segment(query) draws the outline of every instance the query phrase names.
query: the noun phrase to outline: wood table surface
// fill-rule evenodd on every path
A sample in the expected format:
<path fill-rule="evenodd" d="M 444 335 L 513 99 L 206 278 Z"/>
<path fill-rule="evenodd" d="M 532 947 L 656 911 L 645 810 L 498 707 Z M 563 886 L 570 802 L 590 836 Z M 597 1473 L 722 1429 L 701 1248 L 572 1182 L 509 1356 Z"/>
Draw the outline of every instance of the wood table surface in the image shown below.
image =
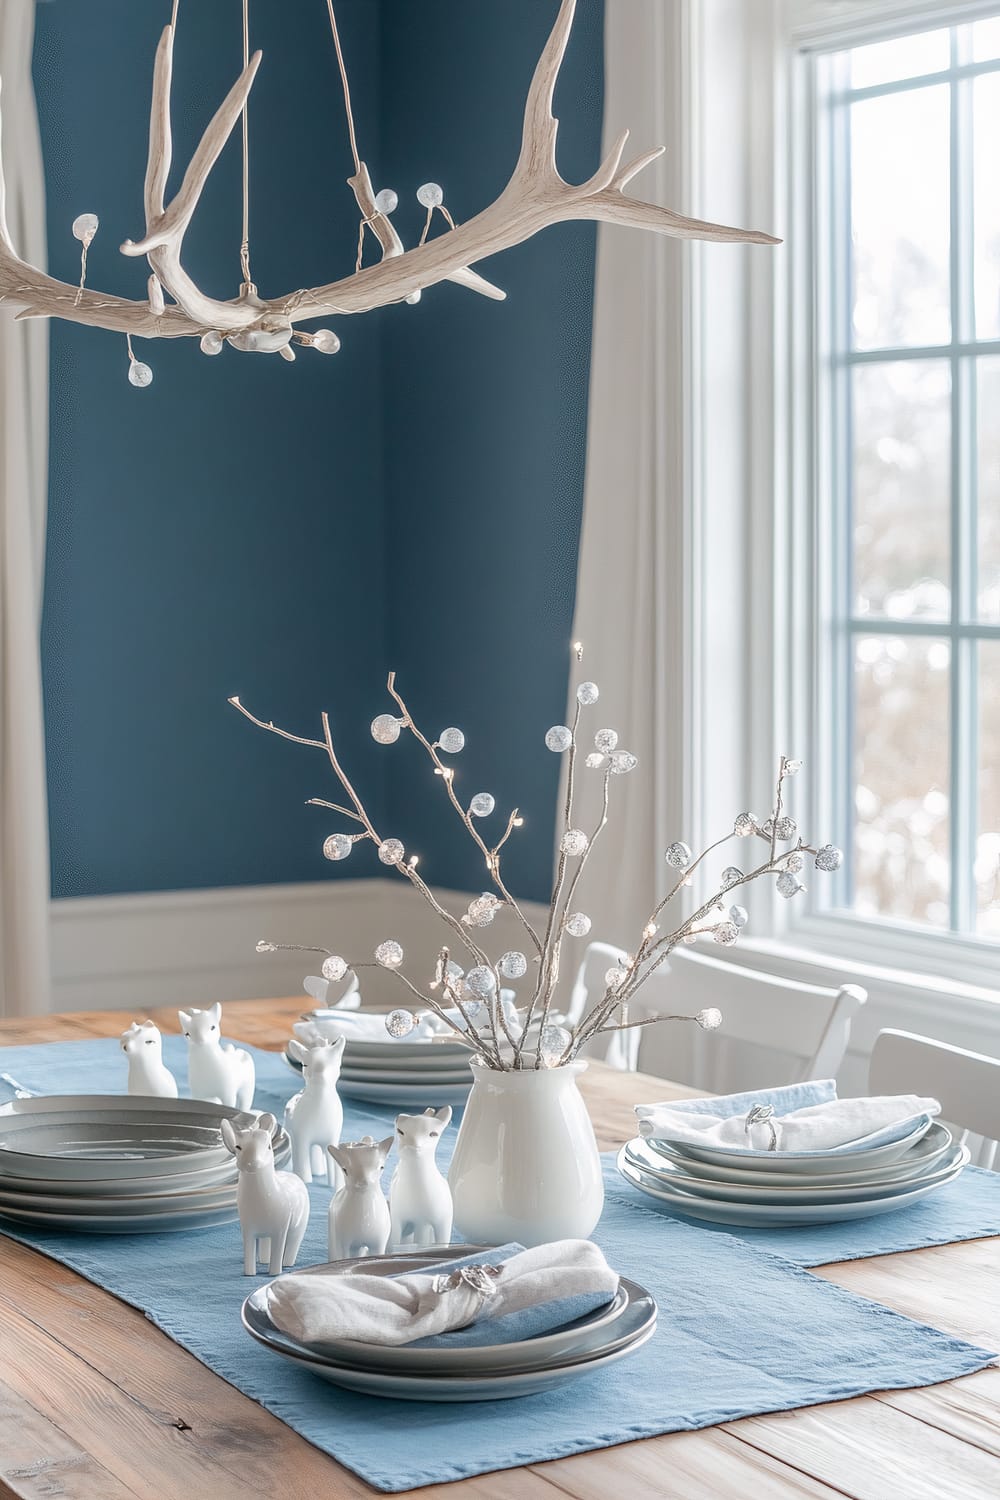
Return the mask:
<path fill-rule="evenodd" d="M 131 1308 L 66 1268 L 0 1235 L 0 1497 L 64 1497 L 68 1500 L 353 1500 L 378 1493 L 218 1377 Z M 647 1500 L 804 1500 L 846 1496 L 861 1500 L 996 1500 L 1000 1495 L 1000 1368 L 928 1388 L 888 1392 L 643 1440 L 580 1455 L 407 1492 L 424 1500 L 565 1500 Z M 1000 1237 L 822 1267 L 816 1274 L 922 1321 L 989 1348 L 1000 1349 Z M 693 1092 L 645 1075 L 624 1075 L 594 1064 L 582 1082 L 602 1150 L 617 1146 L 632 1134 L 632 1104 Z M 90 1012 L 0 1022 L 0 1045 L 119 1035 L 125 1022 L 121 1012 Z M 301 999 L 230 1003 L 226 1008 L 226 1033 L 268 1049 L 282 1045 L 303 1005 Z M 176 1031 L 175 1010 L 152 1013 L 164 1031 Z M 516 1401 L 502 1415 L 516 1424 Z"/>

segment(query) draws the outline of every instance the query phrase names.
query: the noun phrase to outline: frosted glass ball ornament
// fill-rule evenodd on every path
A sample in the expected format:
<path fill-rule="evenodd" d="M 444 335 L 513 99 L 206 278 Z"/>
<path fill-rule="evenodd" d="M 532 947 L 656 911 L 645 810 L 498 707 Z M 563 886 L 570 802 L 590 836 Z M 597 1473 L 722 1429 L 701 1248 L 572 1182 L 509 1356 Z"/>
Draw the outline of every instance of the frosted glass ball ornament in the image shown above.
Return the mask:
<path fill-rule="evenodd" d="M 585 762 L 586 767 L 590 769 L 599 769 L 604 767 L 607 759 L 605 755 L 596 752 L 592 752 L 587 755 Z"/>
<path fill-rule="evenodd" d="M 262 939 L 257 941 L 256 946 L 256 952 L 259 954 L 271 953 L 277 951 L 277 945 L 271 941 Z"/>
<path fill-rule="evenodd" d="M 795 837 L 798 830 L 796 821 L 788 815 L 779 817 L 773 826 L 775 835 L 780 840 L 789 840 Z"/>
<path fill-rule="evenodd" d="M 563 836 L 560 847 L 562 852 L 569 856 L 580 856 L 586 852 L 589 841 L 585 832 L 578 829 L 569 829 Z"/>
<path fill-rule="evenodd" d="M 91 243 L 99 227 L 99 219 L 97 215 L 92 213 L 85 213 L 76 217 L 72 223 L 72 235 L 86 247 Z"/>
<path fill-rule="evenodd" d="M 573 741 L 572 731 L 566 725 L 556 725 L 549 728 L 545 735 L 545 743 L 547 748 L 554 753 L 562 753 L 569 749 Z"/>
<path fill-rule="evenodd" d="M 148 387 L 153 381 L 153 372 L 150 366 L 141 361 L 133 360 L 129 364 L 128 380 L 134 387 L 141 388 Z"/>
<path fill-rule="evenodd" d="M 225 342 L 221 333 L 215 330 L 210 330 L 201 337 L 200 348 L 203 353 L 210 356 L 218 355 L 222 350 Z"/>
<path fill-rule="evenodd" d="M 496 988 L 496 977 L 491 969 L 483 964 L 470 969 L 466 977 L 465 983 L 472 994 L 481 999 L 486 999 L 492 996 Z"/>
<path fill-rule="evenodd" d="M 629 751 L 619 751 L 611 756 L 609 769 L 612 774 L 619 775 L 628 774 L 636 768 L 639 759 Z"/>
<path fill-rule="evenodd" d="M 462 1006 L 467 1017 L 471 1020 L 479 1016 L 483 1009 L 483 1003 L 481 999 L 470 991 L 467 984 L 463 984 L 461 992 Z"/>
<path fill-rule="evenodd" d="M 786 776 L 795 776 L 802 768 L 803 762 L 799 759 L 791 758 L 787 758 L 783 760 L 783 770 Z"/>
<path fill-rule="evenodd" d="M 387 1014 L 385 1021 L 385 1029 L 390 1036 L 396 1039 L 406 1037 L 415 1027 L 415 1018 L 410 1011 L 403 1009 L 397 1009 Z"/>
<path fill-rule="evenodd" d="M 391 838 L 385 840 L 379 845 L 378 854 L 379 859 L 384 865 L 395 866 L 401 862 L 405 853 L 404 845 L 399 839 Z"/>
<path fill-rule="evenodd" d="M 731 905 L 728 912 L 729 919 L 737 928 L 741 929 L 746 926 L 749 919 L 749 914 L 745 907 L 738 905 Z"/>
<path fill-rule="evenodd" d="M 567 933 L 575 937 L 583 937 L 588 935 L 592 926 L 591 918 L 582 912 L 574 912 L 567 917 L 565 925 Z"/>
<path fill-rule="evenodd" d="M 826 844 L 817 851 L 815 857 L 815 865 L 818 870 L 828 873 L 832 873 L 838 870 L 843 862 L 843 851 L 833 844 Z"/>
<path fill-rule="evenodd" d="M 400 736 L 402 721 L 398 718 L 391 714 L 385 713 L 375 717 L 371 723 L 370 730 L 373 739 L 379 744 L 388 745 L 397 742 Z"/>
<path fill-rule="evenodd" d="M 326 838 L 323 845 L 323 856 L 330 861 L 339 861 L 345 859 L 351 854 L 353 847 L 353 841 L 349 836 L 342 833 L 335 833 Z"/>
<path fill-rule="evenodd" d="M 756 831 L 757 825 L 754 815 L 750 812 L 742 812 L 736 819 L 734 825 L 734 834 L 739 837 L 749 837 Z"/>
<path fill-rule="evenodd" d="M 572 1033 L 562 1026 L 550 1025 L 542 1029 L 539 1039 L 539 1054 L 544 1067 L 556 1067 L 573 1041 Z"/>
<path fill-rule="evenodd" d="M 312 348 L 323 354 L 333 355 L 341 349 L 341 341 L 338 335 L 330 329 L 323 328 L 316 331 L 312 336 Z"/>
<path fill-rule="evenodd" d="M 590 680 L 582 683 L 578 686 L 576 695 L 579 703 L 584 706 L 588 706 L 592 705 L 598 701 L 600 695 L 598 685 Z"/>
<path fill-rule="evenodd" d="M 795 852 L 788 855 L 785 864 L 785 868 L 794 873 L 800 873 L 804 867 L 804 858 L 800 853 Z"/>
<path fill-rule="evenodd" d="M 333 982 L 339 981 L 347 972 L 349 966 L 343 957 L 331 954 L 325 958 L 321 967 L 322 977 Z"/>
<path fill-rule="evenodd" d="M 491 793 L 482 792 L 474 795 L 470 803 L 470 811 L 472 815 L 480 818 L 489 816 L 493 813 L 495 806 L 495 799 Z"/>
<path fill-rule="evenodd" d="M 615 990 L 628 978 L 627 970 L 619 966 L 612 966 L 605 973 L 605 983 L 608 989 Z"/>
<path fill-rule="evenodd" d="M 594 738 L 595 748 L 604 755 L 611 754 L 618 746 L 618 732 L 611 728 L 604 728 L 596 732 Z"/>
<path fill-rule="evenodd" d="M 791 899 L 805 888 L 793 872 L 785 871 L 778 875 L 776 883 L 776 888 L 779 894 L 785 899 Z"/>
<path fill-rule="evenodd" d="M 527 971 L 528 963 L 525 954 L 519 951 L 511 950 L 503 954 L 498 963 L 499 972 L 504 978 L 515 980 L 524 976 Z"/>
<path fill-rule="evenodd" d="M 728 920 L 717 925 L 713 931 L 714 942 L 724 946 L 731 946 L 737 942 L 739 935 L 740 929 L 735 922 Z"/>
<path fill-rule="evenodd" d="M 385 940 L 376 947 L 374 955 L 378 964 L 389 969 L 397 969 L 403 961 L 404 953 L 402 946 L 396 940 Z"/>
<path fill-rule="evenodd" d="M 665 853 L 666 862 L 675 869 L 685 869 L 692 859 L 692 848 L 682 841 L 676 841 L 668 847 Z"/>
<path fill-rule="evenodd" d="M 383 188 L 374 196 L 374 208 L 383 215 L 391 215 L 398 206 L 398 194 L 390 188 Z"/>
<path fill-rule="evenodd" d="M 722 1024 L 723 1018 L 722 1013 L 718 1008 L 708 1007 L 700 1011 L 695 1017 L 696 1022 L 702 1029 L 709 1030 L 716 1029 Z"/>
<path fill-rule="evenodd" d="M 434 182 L 428 182 L 423 184 L 418 188 L 416 196 L 418 201 L 424 208 L 431 209 L 442 206 L 444 197 L 442 186 Z"/>
<path fill-rule="evenodd" d="M 744 877 L 742 870 L 734 866 L 730 866 L 723 870 L 721 877 L 721 883 L 723 888 L 727 889 L 739 883 Z"/>
<path fill-rule="evenodd" d="M 484 893 L 472 901 L 462 920 L 467 925 L 481 928 L 490 925 L 503 903 L 492 893 Z"/>
<path fill-rule="evenodd" d="M 441 749 L 450 754 L 457 754 L 463 750 L 465 743 L 465 734 L 459 729 L 453 726 L 443 729 L 438 740 Z"/>

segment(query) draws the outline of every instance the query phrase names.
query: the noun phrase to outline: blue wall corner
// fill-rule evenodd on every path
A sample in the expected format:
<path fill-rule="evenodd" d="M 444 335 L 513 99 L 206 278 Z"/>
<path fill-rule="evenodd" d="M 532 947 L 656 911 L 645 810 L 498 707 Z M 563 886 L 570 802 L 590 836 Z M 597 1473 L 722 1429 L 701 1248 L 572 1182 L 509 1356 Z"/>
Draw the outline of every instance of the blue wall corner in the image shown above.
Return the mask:
<path fill-rule="evenodd" d="M 262 716 L 309 734 L 322 707 L 332 708 L 338 741 L 378 817 L 424 855 L 430 880 L 476 889 L 483 873 L 437 805 L 413 745 L 383 752 L 367 736 L 391 664 L 422 720 L 463 723 L 476 784 L 522 804 L 528 821 L 509 868 L 519 894 L 541 896 L 549 879 L 557 763 L 540 745 L 544 728 L 563 714 L 582 489 L 594 241 L 589 226 L 557 227 L 484 268 L 510 291 L 505 305 L 450 287 L 432 290 L 419 304 L 340 323 L 343 351 L 334 359 L 304 354 L 294 365 L 230 352 L 209 360 L 189 340 L 136 346 L 156 371 L 148 391 L 129 386 L 123 338 L 53 323 L 50 510 L 43 644 L 54 896 L 281 882 L 383 873 L 370 856 L 334 868 L 318 852 L 329 823 L 303 799 L 332 792 L 321 756 L 255 732 L 224 701 L 234 691 Z M 397 187 L 404 238 L 419 232 L 414 187 L 437 177 L 457 217 L 473 213 L 498 192 L 516 155 L 524 90 L 555 8 L 529 0 L 470 6 L 457 0 L 337 0 L 363 149 L 378 183 Z M 152 54 L 168 8 L 117 0 L 57 1 L 38 9 L 35 70 L 47 174 L 50 269 L 72 281 L 80 266 L 69 226 L 77 212 L 96 211 L 103 221 L 89 258 L 90 284 L 141 297 L 145 273 L 116 249 L 139 231 Z M 266 51 L 251 103 L 254 274 L 263 291 L 330 280 L 352 256 L 357 213 L 342 180 L 351 170 L 324 9 L 254 0 L 254 42 Z M 181 10 L 175 77 L 175 160 L 180 168 L 239 66 L 238 6 Z M 560 86 L 561 164 L 568 177 L 587 175 L 598 158 L 601 106 L 600 0 L 583 0 Z M 192 274 L 216 296 L 235 291 L 239 234 L 239 152 L 231 144 L 215 169 L 184 250 Z M 115 55 L 94 43 L 113 35 Z"/>

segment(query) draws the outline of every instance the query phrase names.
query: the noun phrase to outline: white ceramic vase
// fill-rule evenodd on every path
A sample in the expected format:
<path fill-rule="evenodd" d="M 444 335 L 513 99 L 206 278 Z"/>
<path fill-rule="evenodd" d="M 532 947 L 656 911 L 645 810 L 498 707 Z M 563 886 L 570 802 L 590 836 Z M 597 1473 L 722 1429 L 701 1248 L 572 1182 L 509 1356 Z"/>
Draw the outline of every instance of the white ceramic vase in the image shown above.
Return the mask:
<path fill-rule="evenodd" d="M 448 1178 L 454 1204 L 454 1225 L 469 1242 L 499 1244 L 514 1240 L 529 1247 L 565 1238 L 586 1238 L 600 1219 L 604 1200 L 602 1168 L 592 1124 L 576 1081 L 588 1064 L 578 1061 L 551 1069 L 496 1071 L 477 1059 L 472 1064 L 474 1083 L 460 1127 Z"/>

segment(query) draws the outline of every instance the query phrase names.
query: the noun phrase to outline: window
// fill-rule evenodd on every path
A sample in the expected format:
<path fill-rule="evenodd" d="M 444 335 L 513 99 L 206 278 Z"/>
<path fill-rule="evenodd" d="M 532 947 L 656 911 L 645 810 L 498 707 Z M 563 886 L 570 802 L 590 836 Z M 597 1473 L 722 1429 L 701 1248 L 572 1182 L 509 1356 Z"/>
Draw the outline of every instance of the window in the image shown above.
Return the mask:
<path fill-rule="evenodd" d="M 825 667 L 817 709 L 819 750 L 832 758 L 827 777 L 835 827 L 846 856 L 833 902 L 854 917 L 909 924 L 933 933 L 1000 939 L 1000 15 L 812 56 L 816 141 L 816 303 L 819 355 L 817 470 L 825 515 L 817 551 L 824 604 L 819 640 Z"/>

